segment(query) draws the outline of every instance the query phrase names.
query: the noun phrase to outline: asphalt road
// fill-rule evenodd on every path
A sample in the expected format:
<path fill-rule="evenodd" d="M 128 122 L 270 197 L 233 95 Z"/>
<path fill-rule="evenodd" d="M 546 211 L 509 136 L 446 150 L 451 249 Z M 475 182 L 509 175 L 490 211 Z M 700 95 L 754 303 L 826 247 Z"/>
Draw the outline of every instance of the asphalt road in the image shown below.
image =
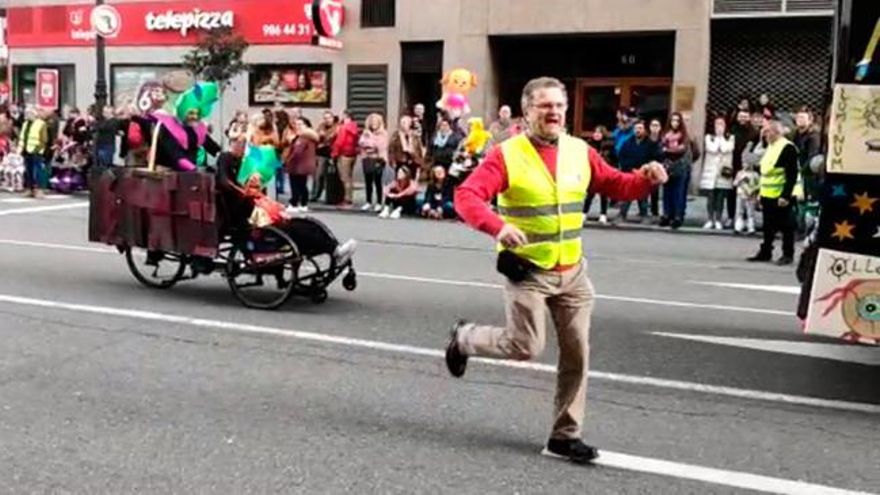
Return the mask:
<path fill-rule="evenodd" d="M 600 295 L 593 323 L 587 438 L 606 452 L 601 466 L 584 468 L 538 456 L 549 429 L 556 354 L 552 335 L 544 355 L 530 367 L 474 362 L 463 380 L 449 378 L 440 355 L 455 317 L 502 324 L 503 311 L 490 241 L 460 225 L 409 220 L 391 221 L 346 214 L 319 214 L 340 237 L 358 238 L 359 289 L 351 294 L 336 286 L 323 306 L 299 299 L 272 313 L 241 308 L 218 275 L 186 283 L 164 292 L 140 287 L 110 247 L 86 243 L 87 210 L 79 198 L 9 203 L 10 195 L 0 194 L 0 481 L 0 493 L 750 493 L 754 490 L 784 493 L 880 492 L 880 349 L 854 347 L 801 334 L 795 317 L 794 270 L 741 262 L 758 247 L 755 239 L 605 230 L 585 231 L 590 275 Z"/>

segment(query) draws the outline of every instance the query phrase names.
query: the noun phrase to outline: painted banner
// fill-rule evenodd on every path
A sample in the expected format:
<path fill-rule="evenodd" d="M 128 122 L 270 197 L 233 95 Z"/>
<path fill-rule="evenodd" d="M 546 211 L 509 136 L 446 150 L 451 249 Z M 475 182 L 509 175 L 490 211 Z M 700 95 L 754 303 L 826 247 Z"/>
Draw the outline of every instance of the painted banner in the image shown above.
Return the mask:
<path fill-rule="evenodd" d="M 876 176 L 835 174 L 826 176 L 818 236 L 819 247 L 872 256 L 880 255 L 880 175 Z"/>
<path fill-rule="evenodd" d="M 835 88 L 831 114 L 827 168 L 828 174 L 880 175 L 880 86 L 837 84 Z"/>
<path fill-rule="evenodd" d="M 188 0 L 162 2 L 118 3 L 96 7 L 85 5 L 62 5 L 9 8 L 7 14 L 9 21 L 8 44 L 13 48 L 75 46 L 88 46 L 94 43 L 97 31 L 105 37 L 108 46 L 194 45 L 200 34 L 223 28 L 232 28 L 251 44 L 314 44 L 318 40 L 338 35 L 343 24 L 344 12 L 342 0 L 213 0 L 209 2 Z M 319 15 L 317 28 L 312 18 L 315 14 Z"/>
<path fill-rule="evenodd" d="M 817 262 L 806 325 L 806 332 L 816 334 L 838 337 L 854 342 L 880 344 L 880 258 L 826 249 L 820 249 Z"/>
<path fill-rule="evenodd" d="M 59 106 L 59 74 L 58 70 L 52 69 L 36 69 L 36 103 L 37 107 L 51 109 L 57 109 Z"/>

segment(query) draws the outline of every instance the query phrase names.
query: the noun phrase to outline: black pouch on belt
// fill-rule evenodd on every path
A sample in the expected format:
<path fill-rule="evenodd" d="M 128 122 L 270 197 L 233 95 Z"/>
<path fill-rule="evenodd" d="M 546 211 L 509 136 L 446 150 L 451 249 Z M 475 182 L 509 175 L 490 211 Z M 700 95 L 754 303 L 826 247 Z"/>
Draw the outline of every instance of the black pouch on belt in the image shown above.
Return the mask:
<path fill-rule="evenodd" d="M 529 274 L 537 269 L 536 265 L 508 250 L 503 250 L 498 254 L 497 265 L 497 271 L 506 276 L 512 283 L 519 283 L 526 279 Z"/>

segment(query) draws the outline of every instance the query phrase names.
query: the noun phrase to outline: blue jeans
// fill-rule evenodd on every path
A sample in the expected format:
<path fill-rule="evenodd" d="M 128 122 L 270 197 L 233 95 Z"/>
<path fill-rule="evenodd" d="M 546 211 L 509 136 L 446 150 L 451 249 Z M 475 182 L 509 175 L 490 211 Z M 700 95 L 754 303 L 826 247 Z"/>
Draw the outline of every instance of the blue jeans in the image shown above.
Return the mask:
<path fill-rule="evenodd" d="M 276 192 L 278 196 L 285 194 L 285 189 L 284 184 L 285 186 L 286 173 L 283 167 L 281 167 L 276 170 Z"/>
<path fill-rule="evenodd" d="M 31 153 L 26 153 L 24 157 L 25 165 L 25 171 L 23 179 L 25 189 L 29 190 L 45 188 L 45 166 L 43 157 L 41 154 Z"/>
<path fill-rule="evenodd" d="M 99 168 L 104 169 L 109 168 L 113 166 L 113 159 L 115 151 L 115 146 L 111 145 L 107 146 L 103 146 L 97 147 L 96 152 L 96 164 Z"/>
<path fill-rule="evenodd" d="M 668 182 L 664 185 L 663 202 L 663 215 L 671 221 L 683 221 L 685 214 L 685 210 L 687 199 L 688 178 L 684 175 L 670 177 Z"/>
<path fill-rule="evenodd" d="M 648 212 L 648 200 L 646 199 L 637 201 L 639 213 L 640 217 L 646 217 Z M 626 219 L 628 215 L 630 207 L 632 203 L 631 201 L 620 203 L 619 208 L 621 218 Z"/>

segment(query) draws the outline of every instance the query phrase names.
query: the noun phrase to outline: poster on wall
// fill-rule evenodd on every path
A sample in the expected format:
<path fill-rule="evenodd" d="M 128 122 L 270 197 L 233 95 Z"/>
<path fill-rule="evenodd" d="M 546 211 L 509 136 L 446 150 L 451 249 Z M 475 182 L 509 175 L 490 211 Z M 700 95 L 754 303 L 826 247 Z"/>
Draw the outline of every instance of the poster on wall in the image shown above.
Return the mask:
<path fill-rule="evenodd" d="M 827 173 L 834 174 L 880 175 L 880 86 L 837 84 L 834 89 L 829 136 L 829 150 L 827 164 Z"/>
<path fill-rule="evenodd" d="M 255 65 L 251 67 L 249 99 L 251 105 L 272 105 L 277 103 L 287 106 L 320 107 L 331 107 L 331 64 L 289 64 L 287 65 Z"/>
<path fill-rule="evenodd" d="M 844 338 L 849 341 L 880 345 L 880 258 L 827 249 L 820 249 L 816 269 L 806 327 L 808 333 Z"/>
<path fill-rule="evenodd" d="M 111 101 L 114 106 L 138 106 L 136 101 L 140 87 L 146 82 L 157 81 L 162 83 L 166 91 L 167 98 L 166 109 L 170 110 L 177 95 L 191 86 L 194 80 L 190 72 L 178 66 L 169 65 L 141 66 L 113 65 L 111 69 Z"/>
<path fill-rule="evenodd" d="M 59 107 L 59 74 L 58 70 L 52 69 L 36 69 L 36 103 L 38 108 L 55 109 Z"/>

